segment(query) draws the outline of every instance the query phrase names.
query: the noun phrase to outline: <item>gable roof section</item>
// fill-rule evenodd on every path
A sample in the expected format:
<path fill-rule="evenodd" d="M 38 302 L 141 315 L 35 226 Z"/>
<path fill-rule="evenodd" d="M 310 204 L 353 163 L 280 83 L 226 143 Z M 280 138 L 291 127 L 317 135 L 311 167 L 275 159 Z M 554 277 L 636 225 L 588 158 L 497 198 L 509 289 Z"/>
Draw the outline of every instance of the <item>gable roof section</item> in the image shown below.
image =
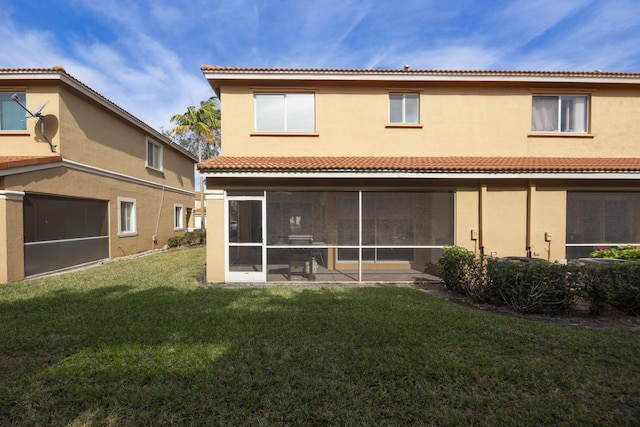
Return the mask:
<path fill-rule="evenodd" d="M 230 176 L 250 173 L 258 175 L 273 174 L 274 176 L 292 173 L 301 174 L 333 173 L 337 176 L 345 173 L 381 175 L 392 173 L 414 175 L 432 174 L 445 176 L 451 174 L 559 174 L 563 173 L 588 174 L 638 174 L 640 178 L 640 158 L 578 158 L 556 157 L 256 157 L 239 157 L 221 156 L 212 158 L 199 164 L 198 169 L 209 176 L 225 175 Z"/>
<path fill-rule="evenodd" d="M 64 68 L 60 66 L 55 66 L 51 68 L 0 68 L 0 83 L 4 80 L 43 81 L 59 81 L 106 108 L 113 113 L 141 129 L 154 139 L 172 148 L 188 157 L 195 162 L 197 157 L 182 147 L 174 143 L 167 137 L 144 122 L 99 93 L 66 72 Z"/>

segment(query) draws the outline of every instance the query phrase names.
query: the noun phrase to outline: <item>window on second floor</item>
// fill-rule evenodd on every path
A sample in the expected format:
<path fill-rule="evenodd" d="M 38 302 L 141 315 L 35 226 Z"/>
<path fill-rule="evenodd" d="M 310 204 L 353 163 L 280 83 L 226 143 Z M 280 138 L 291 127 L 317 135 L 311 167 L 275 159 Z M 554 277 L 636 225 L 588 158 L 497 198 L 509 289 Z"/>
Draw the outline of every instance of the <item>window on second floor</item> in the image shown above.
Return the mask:
<path fill-rule="evenodd" d="M 147 167 L 158 170 L 158 171 L 162 171 L 163 167 L 162 165 L 163 159 L 162 146 L 148 139 L 147 142 L 147 147 L 146 151 L 147 155 L 146 157 L 147 159 L 146 163 Z"/>
<path fill-rule="evenodd" d="M 19 104 L 12 99 L 12 95 L 17 95 L 19 101 L 24 105 L 26 104 L 26 96 L 24 92 L 17 93 L 13 92 L 0 92 L 0 130 L 26 130 L 26 116 L 25 111 L 21 108 Z"/>
<path fill-rule="evenodd" d="M 419 94 L 415 93 L 389 93 L 389 123 L 394 124 L 415 124 L 419 123 Z"/>
<path fill-rule="evenodd" d="M 296 133 L 315 132 L 315 93 L 261 93 L 254 95 L 255 115 L 255 132 L 287 132 Z"/>
<path fill-rule="evenodd" d="M 534 95 L 532 99 L 532 123 L 531 128 L 533 132 L 583 133 L 588 133 L 588 110 L 589 98 L 585 95 Z"/>

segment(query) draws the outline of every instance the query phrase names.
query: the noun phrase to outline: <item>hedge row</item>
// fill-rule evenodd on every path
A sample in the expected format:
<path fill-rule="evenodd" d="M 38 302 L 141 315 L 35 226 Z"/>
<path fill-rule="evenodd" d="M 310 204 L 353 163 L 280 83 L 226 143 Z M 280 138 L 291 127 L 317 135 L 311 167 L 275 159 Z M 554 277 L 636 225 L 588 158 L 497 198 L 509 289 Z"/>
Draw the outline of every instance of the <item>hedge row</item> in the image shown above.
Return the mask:
<path fill-rule="evenodd" d="M 459 293 L 467 295 L 480 302 L 509 307 L 521 312 L 564 312 L 574 305 L 579 298 L 589 303 L 591 313 L 595 315 L 600 314 L 609 305 L 627 314 L 636 316 L 640 314 L 640 263 L 634 262 L 581 265 L 564 265 L 540 262 L 525 263 L 521 262 L 505 261 L 493 258 L 476 258 L 472 252 L 460 247 L 450 247 L 445 249 L 438 265 L 440 277 L 447 288 Z"/>
<path fill-rule="evenodd" d="M 169 238 L 167 244 L 171 248 L 175 248 L 175 247 L 191 245 L 204 244 L 206 241 L 206 235 L 205 231 L 196 231 L 192 232 L 188 232 L 181 236 L 177 236 Z"/>

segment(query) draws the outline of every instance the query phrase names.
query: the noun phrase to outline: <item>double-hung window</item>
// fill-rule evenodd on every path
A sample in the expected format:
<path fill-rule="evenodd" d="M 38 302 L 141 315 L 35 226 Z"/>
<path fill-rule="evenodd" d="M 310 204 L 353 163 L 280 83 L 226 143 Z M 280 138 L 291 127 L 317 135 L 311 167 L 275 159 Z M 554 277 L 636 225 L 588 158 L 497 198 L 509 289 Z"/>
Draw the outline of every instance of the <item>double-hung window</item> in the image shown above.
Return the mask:
<path fill-rule="evenodd" d="M 533 132 L 583 133 L 588 133 L 588 119 L 589 97 L 585 95 L 533 95 L 532 102 L 532 121 L 531 128 Z"/>
<path fill-rule="evenodd" d="M 162 171 L 163 167 L 162 165 L 163 159 L 162 146 L 158 143 L 157 143 L 148 139 L 147 140 L 146 157 L 147 167 L 160 171 Z"/>
<path fill-rule="evenodd" d="M 26 130 L 26 117 L 25 110 L 16 102 L 11 98 L 15 94 L 18 100 L 22 105 L 26 105 L 26 96 L 24 92 L 19 93 L 9 92 L 0 92 L 0 131 L 5 130 Z"/>
<path fill-rule="evenodd" d="M 255 132 L 271 132 L 310 133 L 315 132 L 315 93 L 260 93 L 254 95 L 255 115 Z"/>
<path fill-rule="evenodd" d="M 389 93 L 389 123 L 394 124 L 419 124 L 419 94 L 415 93 Z"/>
<path fill-rule="evenodd" d="M 119 226 L 118 231 L 118 236 L 129 236 L 137 234 L 136 213 L 136 199 L 118 197 L 118 222 Z"/>

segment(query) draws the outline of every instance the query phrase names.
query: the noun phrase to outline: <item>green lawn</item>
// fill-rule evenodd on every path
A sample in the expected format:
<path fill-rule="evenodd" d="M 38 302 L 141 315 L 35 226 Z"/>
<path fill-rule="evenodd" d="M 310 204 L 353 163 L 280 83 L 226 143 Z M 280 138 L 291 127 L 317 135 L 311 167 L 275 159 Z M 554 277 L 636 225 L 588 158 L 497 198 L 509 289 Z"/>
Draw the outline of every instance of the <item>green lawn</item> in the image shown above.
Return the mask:
<path fill-rule="evenodd" d="M 640 419 L 640 331 L 573 328 L 508 317 L 462 307 L 414 289 L 386 287 L 278 287 L 255 289 L 224 289 L 199 286 L 194 279 L 204 271 L 204 249 L 163 253 L 60 276 L 0 286 L 0 425 L 500 425 L 536 426 L 545 425 L 637 425 Z"/>

